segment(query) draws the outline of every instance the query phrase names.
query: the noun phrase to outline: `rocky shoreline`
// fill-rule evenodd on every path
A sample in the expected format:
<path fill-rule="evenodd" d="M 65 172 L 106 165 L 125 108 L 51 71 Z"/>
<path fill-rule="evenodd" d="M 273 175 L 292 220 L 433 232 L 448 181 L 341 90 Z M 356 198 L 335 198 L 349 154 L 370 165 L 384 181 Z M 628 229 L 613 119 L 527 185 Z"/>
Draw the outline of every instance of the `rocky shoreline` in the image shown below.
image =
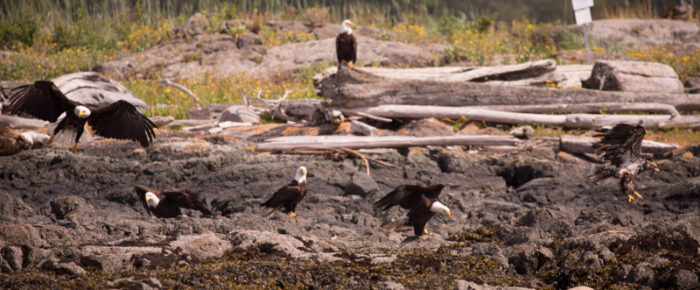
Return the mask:
<path fill-rule="evenodd" d="M 638 191 L 646 197 L 636 204 L 629 204 L 624 197 L 617 196 L 617 184 L 611 180 L 595 185 L 586 181 L 596 165 L 587 160 L 548 148 L 533 147 L 505 153 L 489 149 L 467 150 L 460 148 L 415 148 L 366 153 L 371 157 L 400 166 L 394 169 L 373 163 L 368 177 L 360 160 L 320 155 L 276 155 L 251 153 L 238 141 L 164 136 L 147 152 L 127 142 L 92 142 L 79 155 L 60 148 L 29 150 L 0 160 L 0 270 L 0 288 L 95 286 L 100 287 L 161 287 L 217 285 L 224 287 L 335 287 L 422 288 L 433 287 L 470 289 L 480 284 L 508 286 L 570 288 L 581 284 L 596 288 L 618 287 L 639 288 L 697 288 L 700 265 L 700 149 L 688 146 L 675 156 L 658 161 L 661 172 L 655 175 L 644 174 L 638 178 Z M 389 233 L 380 226 L 401 214 L 396 208 L 384 214 L 371 207 L 374 201 L 397 185 L 416 182 L 448 184 L 440 198 L 452 209 L 453 218 L 435 217 L 426 227 L 435 234 L 426 241 L 413 239 L 411 230 Z M 148 218 L 132 189 L 137 182 L 159 188 L 180 187 L 200 192 L 215 213 L 212 218 L 199 217 L 198 213 L 188 212 L 189 217 L 168 219 Z M 307 166 L 309 193 L 299 206 L 296 220 L 280 214 L 265 219 L 259 203 L 292 178 L 297 166 Z"/>

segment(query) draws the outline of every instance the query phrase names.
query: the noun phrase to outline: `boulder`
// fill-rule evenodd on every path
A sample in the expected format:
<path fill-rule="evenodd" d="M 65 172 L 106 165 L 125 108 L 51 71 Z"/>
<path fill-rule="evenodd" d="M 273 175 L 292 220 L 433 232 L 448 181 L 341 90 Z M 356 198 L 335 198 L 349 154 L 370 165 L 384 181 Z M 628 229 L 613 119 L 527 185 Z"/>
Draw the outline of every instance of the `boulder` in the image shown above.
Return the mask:
<path fill-rule="evenodd" d="M 52 271 L 60 275 L 83 275 L 87 273 L 82 267 L 78 266 L 75 262 L 61 263 L 55 260 L 49 260 L 42 264 L 41 268 L 45 270 Z"/>
<path fill-rule="evenodd" d="M 531 275 L 537 272 L 537 270 L 545 264 L 553 259 L 554 255 L 550 249 L 541 246 L 537 247 L 530 244 L 523 244 L 515 247 L 508 259 L 509 262 L 520 275 Z"/>
<path fill-rule="evenodd" d="M 246 32 L 246 33 L 243 34 L 238 36 L 236 42 L 236 46 L 240 49 L 247 47 L 259 45 L 262 45 L 261 37 L 256 34 Z"/>
<path fill-rule="evenodd" d="M 675 71 L 669 66 L 665 64 L 649 62 L 635 61 L 621 61 L 606 60 L 596 62 L 593 68 L 590 78 L 582 82 L 584 88 L 612 91 L 643 92 L 676 93 L 683 93 L 684 88 Z"/>
<path fill-rule="evenodd" d="M 191 16 L 186 24 L 183 29 L 184 34 L 189 37 L 198 35 L 207 32 L 209 28 L 209 22 L 206 16 L 200 13 L 196 13 Z"/>
<path fill-rule="evenodd" d="M 315 258 L 321 261 L 335 261 L 340 259 L 334 256 L 330 253 L 318 251 L 315 247 L 321 246 L 316 239 L 310 239 L 307 241 L 303 241 L 298 238 L 289 235 L 270 232 L 268 231 L 244 230 L 229 232 L 229 239 L 233 244 L 237 248 L 248 250 L 256 250 L 268 254 L 273 254 L 291 257 L 294 259 L 301 259 L 306 260 Z"/>
<path fill-rule="evenodd" d="M 184 254 L 189 255 L 194 259 L 198 261 L 203 261 L 212 258 L 217 258 L 223 256 L 226 251 L 232 248 L 232 246 L 230 242 L 221 238 L 211 231 L 203 234 L 182 236 L 171 242 L 169 244 L 173 249 L 180 250 Z"/>
<path fill-rule="evenodd" d="M 11 195 L 9 193 L 0 191 L 0 200 L 3 200 L 0 203 L 0 221 L 13 221 L 18 218 L 29 216 L 34 210 L 22 200 Z"/>
<path fill-rule="evenodd" d="M 131 92 L 119 83 L 111 79 L 103 77 L 95 72 L 77 72 L 58 77 L 53 80 L 57 87 L 70 99 L 81 103 L 87 105 L 98 107 L 102 107 L 118 101 L 123 100 L 139 108 L 144 109 L 148 107 L 146 103 Z"/>
<path fill-rule="evenodd" d="M 698 276 L 694 271 L 686 269 L 674 269 L 661 274 L 656 286 L 655 284 L 653 288 L 683 289 L 698 289 Z"/>
<path fill-rule="evenodd" d="M 71 195 L 72 196 L 67 196 L 56 198 L 49 202 L 49 206 L 46 208 L 42 208 L 42 212 L 48 215 L 52 215 L 54 217 L 59 220 L 66 219 L 70 220 L 74 220 L 78 217 L 93 208 L 86 203 L 86 201 L 82 197 Z"/>
<path fill-rule="evenodd" d="M 20 246 L 24 245 L 31 246 L 40 246 L 42 242 L 38 232 L 35 227 L 29 224 L 21 224 L 13 223 L 11 224 L 0 224 L 0 240 L 4 240 L 8 245 L 13 245 Z"/>
<path fill-rule="evenodd" d="M 479 284 L 474 282 L 462 280 L 457 280 L 457 289 L 460 290 L 528 290 L 534 288 L 518 287 L 511 287 L 497 286 L 493 286 L 486 284 Z"/>
<path fill-rule="evenodd" d="M 633 268 L 629 271 L 627 277 L 627 281 L 631 283 L 642 285 L 651 286 L 652 281 L 654 281 L 654 272 L 651 267 L 648 263 L 639 263 Z"/>
<path fill-rule="evenodd" d="M 227 121 L 236 122 L 242 122 L 256 124 L 260 123 L 260 117 L 254 112 L 245 106 L 231 106 L 222 113 L 218 121 L 219 123 Z"/>
<path fill-rule="evenodd" d="M 372 177 L 368 175 L 364 172 L 358 171 L 353 174 L 348 182 L 345 187 L 344 193 L 347 195 L 357 195 L 363 197 L 369 197 L 376 193 L 379 189 L 378 185 Z"/>
<path fill-rule="evenodd" d="M 4 260 L 4 261 L 9 267 L 1 269 L 0 270 L 5 273 L 9 273 L 21 270 L 23 267 L 23 253 L 21 248 L 16 246 L 9 246 L 1 249 L 0 252 L 0 261 Z"/>

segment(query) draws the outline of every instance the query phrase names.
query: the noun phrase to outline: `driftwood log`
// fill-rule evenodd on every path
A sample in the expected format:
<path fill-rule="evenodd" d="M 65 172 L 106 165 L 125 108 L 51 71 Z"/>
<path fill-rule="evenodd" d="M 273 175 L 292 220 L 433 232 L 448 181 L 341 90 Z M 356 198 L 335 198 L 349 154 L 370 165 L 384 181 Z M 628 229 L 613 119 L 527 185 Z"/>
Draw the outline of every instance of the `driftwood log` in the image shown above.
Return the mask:
<path fill-rule="evenodd" d="M 382 77 L 356 68 L 341 67 L 340 71 L 316 82 L 319 94 L 328 100 L 330 106 L 344 111 L 350 108 L 365 107 L 394 104 L 416 105 L 457 106 L 498 105 L 514 105 L 600 103 L 660 103 L 675 106 L 678 110 L 687 111 L 700 110 L 700 94 L 689 94 L 613 92 L 581 89 L 555 89 L 535 87 L 520 87 L 497 85 L 469 82 L 451 82 L 431 80 L 407 80 Z"/>
<path fill-rule="evenodd" d="M 400 105 L 382 105 L 374 107 L 352 109 L 347 111 L 360 112 L 379 117 L 407 119 L 440 118 L 447 118 L 458 119 L 463 117 L 467 119 L 506 124 L 520 124 L 527 123 L 560 127 L 594 129 L 609 126 L 613 126 L 618 123 L 639 124 L 649 129 L 661 128 L 684 125 L 693 128 L 700 128 L 700 115 L 695 115 L 674 117 L 663 115 L 616 115 L 582 114 L 555 115 L 508 112 L 466 107 L 426 106 Z"/>
<path fill-rule="evenodd" d="M 357 136 L 332 136 L 292 136 L 271 138 L 262 143 L 257 145 L 256 150 L 261 151 L 278 151 L 295 150 L 348 148 L 353 149 L 380 148 L 414 147 L 433 146 L 468 145 L 479 146 L 512 146 L 520 144 L 520 140 L 514 137 L 505 135 L 485 135 L 426 137 L 398 136 L 375 137 Z"/>
<path fill-rule="evenodd" d="M 0 114 L 0 129 L 5 127 L 18 130 L 23 129 L 29 129 L 33 130 L 43 128 L 49 124 L 48 122 L 42 120 L 31 118 L 26 118 L 17 116 L 9 115 L 4 115 Z"/>
<path fill-rule="evenodd" d="M 609 113 L 624 112 L 642 112 L 666 114 L 675 117 L 681 115 L 674 106 L 665 104 L 655 103 L 582 103 L 578 104 L 551 104 L 529 105 L 512 105 L 490 106 L 473 106 L 477 108 L 511 112 L 532 113 L 554 113 L 558 114 L 567 113 L 600 113 L 605 112 Z"/>
<path fill-rule="evenodd" d="M 557 71 L 557 66 L 555 60 L 540 60 L 538 61 L 510 65 L 479 67 L 438 67 L 404 68 L 364 67 L 362 71 L 386 78 L 405 80 L 424 80 L 458 82 L 488 82 L 503 83 L 511 85 L 520 85 L 543 84 L 549 81 L 554 83 L 564 80 L 564 75 Z M 338 68 L 334 66 L 328 68 L 316 77 L 316 81 L 336 73 Z"/>
<path fill-rule="evenodd" d="M 559 138 L 559 150 L 570 153 L 594 153 L 593 145 L 600 140 L 592 137 L 582 137 L 576 136 L 564 135 Z M 660 156 L 673 151 L 679 148 L 679 146 L 674 144 L 668 144 L 647 140 L 643 140 L 642 145 L 642 152 L 653 154 L 656 156 Z"/>

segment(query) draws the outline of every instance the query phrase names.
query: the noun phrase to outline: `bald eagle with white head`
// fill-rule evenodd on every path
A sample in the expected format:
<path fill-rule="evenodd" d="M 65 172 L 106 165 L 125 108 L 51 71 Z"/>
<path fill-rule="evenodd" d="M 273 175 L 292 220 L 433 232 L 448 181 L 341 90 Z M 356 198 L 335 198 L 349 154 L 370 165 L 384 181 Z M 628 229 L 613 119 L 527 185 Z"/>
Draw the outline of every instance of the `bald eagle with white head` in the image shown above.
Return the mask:
<path fill-rule="evenodd" d="M 207 216 L 211 215 L 211 212 L 206 205 L 199 200 L 199 195 L 188 190 L 174 188 L 158 191 L 145 185 L 136 185 L 135 190 L 139 199 L 149 215 L 153 214 L 157 217 L 162 218 L 174 218 L 182 215 L 181 208 L 196 210 L 201 212 Z"/>
<path fill-rule="evenodd" d="M 421 184 L 414 185 L 402 185 L 396 188 L 374 204 L 377 207 L 387 210 L 396 205 L 408 210 L 407 213 L 397 220 L 385 226 L 386 229 L 393 230 L 401 226 L 413 226 L 416 237 L 424 239 L 424 234 L 429 235 L 433 235 L 425 229 L 425 224 L 437 213 L 444 214 L 451 218 L 451 210 L 438 200 L 439 195 L 445 186 L 444 184 L 436 184 L 428 186 Z"/>
<path fill-rule="evenodd" d="M 635 126 L 624 124 L 617 124 L 612 129 L 606 130 L 601 130 L 601 134 L 594 135 L 602 138 L 598 143 L 594 144 L 595 153 L 601 157 L 602 161 L 609 161 L 615 168 L 604 167 L 600 168 L 596 174 L 590 177 L 591 181 L 596 182 L 611 177 L 620 179 L 620 191 L 627 196 L 630 203 L 643 198 L 634 188 L 635 176 L 647 170 L 659 171 L 658 166 L 653 162 L 643 157 L 641 151 L 643 139 L 646 133 L 645 129 L 639 125 Z"/>
<path fill-rule="evenodd" d="M 84 131 L 85 123 L 89 124 L 95 133 L 104 137 L 137 141 L 145 148 L 153 141 L 155 124 L 137 110 L 135 106 L 125 101 L 121 100 L 100 108 L 87 106 L 69 99 L 50 81 L 38 81 L 33 84 L 17 87 L 10 91 L 9 110 L 11 114 L 19 114 L 23 113 L 50 122 L 58 122 L 47 144 L 52 144 L 55 135 L 64 130 L 75 132 L 75 141 L 72 151 L 77 153 L 78 147 L 78 142 Z"/>
<path fill-rule="evenodd" d="M 267 216 L 271 215 L 275 210 L 280 210 L 285 213 L 288 213 L 290 217 L 296 217 L 296 208 L 298 204 L 305 196 L 307 192 L 306 180 L 307 172 L 306 167 L 302 166 L 297 169 L 293 182 L 292 181 L 275 192 L 270 199 L 260 205 L 262 207 L 267 207 L 271 209 L 267 214 Z"/>
<path fill-rule="evenodd" d="M 341 31 L 336 38 L 336 51 L 338 63 L 339 68 L 345 62 L 349 67 L 353 67 L 353 65 L 356 61 L 357 47 L 357 43 L 352 29 L 355 25 L 352 21 L 347 19 L 342 22 L 341 27 Z"/>

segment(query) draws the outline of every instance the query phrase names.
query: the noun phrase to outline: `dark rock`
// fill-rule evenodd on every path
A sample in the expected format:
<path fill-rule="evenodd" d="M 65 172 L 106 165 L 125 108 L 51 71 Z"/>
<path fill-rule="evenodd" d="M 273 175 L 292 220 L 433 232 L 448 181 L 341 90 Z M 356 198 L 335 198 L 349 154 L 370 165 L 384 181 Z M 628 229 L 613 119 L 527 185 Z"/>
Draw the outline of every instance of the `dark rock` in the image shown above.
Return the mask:
<path fill-rule="evenodd" d="M 554 177 L 555 175 L 556 167 L 550 162 L 534 160 L 525 160 L 520 158 L 507 162 L 497 173 L 497 174 L 504 178 L 510 187 L 517 188 L 536 178 L 549 177 Z"/>
<path fill-rule="evenodd" d="M 0 221 L 14 221 L 15 219 L 25 217 L 31 214 L 33 210 L 30 206 L 23 202 L 22 200 L 0 190 L 0 200 L 3 202 L 0 202 Z"/>
<path fill-rule="evenodd" d="M 21 270 L 23 267 L 23 253 L 21 247 L 11 246 L 1 248 L 0 253 L 1 257 L 8 265 L 10 271 L 3 269 L 3 272 L 7 273 Z"/>
<path fill-rule="evenodd" d="M 627 279 L 628 282 L 643 285 L 651 286 L 651 284 L 654 279 L 654 271 L 650 267 L 649 263 L 639 263 L 633 268 L 628 272 Z"/>
<path fill-rule="evenodd" d="M 526 245 L 520 245 L 515 248 L 508 259 L 509 262 L 519 274 L 526 275 L 532 275 L 541 267 L 546 263 L 550 261 L 554 258 L 552 251 L 545 247 L 536 247 L 528 244 Z"/>
<path fill-rule="evenodd" d="M 45 270 L 52 271 L 60 275 L 83 275 L 87 273 L 82 267 L 78 266 L 75 262 L 61 263 L 55 260 L 49 260 L 42 264 L 41 268 Z"/>
<path fill-rule="evenodd" d="M 218 121 L 219 123 L 227 121 L 238 122 L 247 122 L 251 123 L 256 124 L 260 123 L 260 117 L 255 113 L 249 109 L 245 106 L 231 106 L 222 113 Z"/>
<path fill-rule="evenodd" d="M 262 45 L 262 43 L 261 39 L 257 34 L 249 33 L 245 33 L 243 34 L 238 36 L 237 40 L 236 41 L 236 46 L 240 49 L 247 47 L 253 46 Z"/>
<path fill-rule="evenodd" d="M 654 288 L 658 287 L 674 289 L 698 289 L 699 285 L 698 282 L 698 278 L 697 274 L 690 270 L 686 269 L 671 269 L 673 270 L 667 271 L 660 276 Z"/>
<path fill-rule="evenodd" d="M 49 246 L 54 247 L 62 247 L 75 245 L 71 232 L 65 227 L 53 225 L 47 225 L 42 227 L 41 227 L 39 232 L 41 237 Z"/>
<path fill-rule="evenodd" d="M 351 178 L 346 185 L 344 193 L 347 195 L 356 195 L 364 197 L 368 197 L 371 196 L 379 190 L 378 184 L 374 180 L 371 176 L 368 175 L 364 172 L 358 171 L 351 176 Z"/>
<path fill-rule="evenodd" d="M 560 217 L 556 217 L 552 215 L 551 211 L 544 209 L 533 209 L 517 221 L 516 226 L 536 227 L 544 231 L 544 232 L 558 236 L 568 236 L 571 232 L 571 226 Z"/>
<path fill-rule="evenodd" d="M 34 246 L 38 246 L 42 244 L 42 241 L 37 230 L 31 225 L 27 224 L 0 224 L 0 240 L 4 240 L 7 244 L 21 246 L 21 245 Z"/>
<path fill-rule="evenodd" d="M 169 243 L 170 247 L 181 250 L 181 253 L 191 256 L 198 261 L 203 261 L 208 259 L 221 257 L 227 251 L 233 247 L 229 241 L 222 239 L 212 232 L 208 232 L 203 234 L 197 235 L 182 236 L 175 240 Z"/>
<path fill-rule="evenodd" d="M 454 135 L 454 131 L 452 127 L 434 118 L 430 118 L 428 119 L 412 120 L 400 128 L 396 133 L 400 134 L 419 137 L 440 136 L 449 136 Z"/>
<path fill-rule="evenodd" d="M 688 76 L 686 81 L 684 84 L 687 89 L 686 93 L 689 93 L 693 94 L 700 93 L 700 75 L 696 75 L 692 76 Z"/>
<path fill-rule="evenodd" d="M 72 195 L 70 196 L 60 197 L 53 200 L 49 203 L 49 209 L 41 209 L 45 214 L 49 213 L 59 220 L 67 219 L 70 220 L 74 220 L 79 217 L 86 212 L 92 209 L 86 202 L 82 197 Z"/>

